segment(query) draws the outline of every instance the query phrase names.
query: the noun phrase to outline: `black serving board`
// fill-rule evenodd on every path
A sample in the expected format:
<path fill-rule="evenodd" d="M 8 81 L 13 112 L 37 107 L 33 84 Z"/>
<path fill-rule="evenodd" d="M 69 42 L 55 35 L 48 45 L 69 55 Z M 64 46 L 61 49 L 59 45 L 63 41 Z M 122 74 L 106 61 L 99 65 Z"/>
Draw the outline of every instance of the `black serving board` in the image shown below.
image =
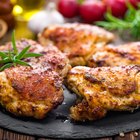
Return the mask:
<path fill-rule="evenodd" d="M 120 133 L 121 132 L 127 132 L 132 131 L 138 129 L 140 129 L 140 110 L 138 110 L 132 113 L 128 112 L 112 112 L 108 113 L 106 117 L 101 120 L 90 122 L 77 123 L 73 122 L 69 119 L 69 109 L 75 102 L 76 98 L 75 94 L 70 93 L 64 86 L 64 91 L 65 99 L 62 105 L 61 105 L 56 109 L 49 113 L 47 117 L 45 119 L 41 120 L 37 120 L 29 118 L 20 118 L 13 116 L 1 108 L 0 115 L 0 126 L 7 129 L 26 134 L 40 136 L 38 137 L 57 138 L 79 139 L 84 138 L 82 139 L 89 138 L 95 138 L 109 136 L 115 135 Z"/>

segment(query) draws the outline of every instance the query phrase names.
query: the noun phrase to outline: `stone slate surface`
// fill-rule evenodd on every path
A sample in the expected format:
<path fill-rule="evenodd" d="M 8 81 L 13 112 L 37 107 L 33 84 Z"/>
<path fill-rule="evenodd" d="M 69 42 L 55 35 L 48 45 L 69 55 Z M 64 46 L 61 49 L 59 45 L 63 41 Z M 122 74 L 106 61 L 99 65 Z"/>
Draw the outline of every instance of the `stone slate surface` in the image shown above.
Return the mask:
<path fill-rule="evenodd" d="M 30 118 L 19 118 L 12 115 L 7 112 L 1 108 L 0 111 L 0 127 L 22 133 L 41 137 L 54 138 L 80 139 L 81 138 L 85 139 L 86 138 L 96 138 L 108 136 L 112 136 L 120 133 L 121 132 L 129 132 L 135 130 L 140 129 L 140 110 L 137 110 L 132 113 L 128 112 L 112 112 L 108 113 L 106 117 L 101 120 L 90 122 L 76 123 L 70 120 L 69 117 L 69 110 L 70 106 L 74 105 L 76 98 L 75 94 L 70 93 L 65 87 L 64 93 L 65 95 L 65 99 L 62 105 L 61 105 L 56 109 L 49 113 L 47 117 L 45 119 L 41 120 L 37 120 Z"/>

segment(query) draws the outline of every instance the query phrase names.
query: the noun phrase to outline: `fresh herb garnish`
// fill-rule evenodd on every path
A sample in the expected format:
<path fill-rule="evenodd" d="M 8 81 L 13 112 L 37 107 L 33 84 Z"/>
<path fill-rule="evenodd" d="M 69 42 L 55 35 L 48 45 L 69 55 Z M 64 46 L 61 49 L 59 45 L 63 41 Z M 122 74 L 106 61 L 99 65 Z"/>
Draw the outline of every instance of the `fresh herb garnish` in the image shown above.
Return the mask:
<path fill-rule="evenodd" d="M 107 21 L 102 21 L 96 22 L 96 24 L 103 27 L 107 29 L 114 30 L 129 30 L 131 35 L 135 38 L 137 39 L 140 38 L 140 7 L 139 9 L 135 9 L 130 3 L 127 3 L 128 9 L 125 15 L 124 19 L 120 19 L 115 17 L 110 13 L 112 12 L 107 12 L 106 16 L 105 17 Z"/>
<path fill-rule="evenodd" d="M 30 65 L 22 59 L 32 57 L 38 57 L 43 55 L 41 54 L 28 52 L 28 50 L 29 50 L 31 46 L 28 46 L 24 48 L 21 52 L 19 52 L 17 46 L 16 48 L 15 33 L 13 30 L 12 37 L 12 50 L 9 50 L 5 52 L 0 52 L 0 58 L 1 56 L 0 63 L 1 65 L 2 63 L 2 67 L 0 67 L 0 71 L 4 71 L 3 70 L 12 66 L 16 66 L 17 64 L 26 66 L 30 66 Z"/>

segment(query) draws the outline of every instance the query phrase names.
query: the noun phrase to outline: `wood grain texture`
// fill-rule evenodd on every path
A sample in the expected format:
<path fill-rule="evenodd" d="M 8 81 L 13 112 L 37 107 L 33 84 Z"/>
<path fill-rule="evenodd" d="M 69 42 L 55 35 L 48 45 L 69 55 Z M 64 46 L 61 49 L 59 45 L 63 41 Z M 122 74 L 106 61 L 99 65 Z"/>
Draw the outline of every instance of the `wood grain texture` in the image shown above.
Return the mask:
<path fill-rule="evenodd" d="M 43 138 L 39 138 L 35 140 L 66 140 L 64 139 L 55 139 Z"/>
<path fill-rule="evenodd" d="M 96 140 L 114 140 L 110 137 L 105 138 L 95 139 Z M 94 139 L 93 138 L 93 140 L 94 140 Z"/>
<path fill-rule="evenodd" d="M 5 130 L 0 129 L 0 140 L 35 140 L 35 137 L 33 137 L 25 135 L 19 134 Z"/>
<path fill-rule="evenodd" d="M 0 128 L 0 140 L 4 139 L 3 138 L 3 134 L 4 130 Z"/>
<path fill-rule="evenodd" d="M 140 134 L 139 136 L 140 132 L 140 131 L 134 131 L 136 132 L 131 132 L 124 135 L 124 137 L 117 136 L 113 138 L 115 139 L 113 140 L 140 140 Z"/>

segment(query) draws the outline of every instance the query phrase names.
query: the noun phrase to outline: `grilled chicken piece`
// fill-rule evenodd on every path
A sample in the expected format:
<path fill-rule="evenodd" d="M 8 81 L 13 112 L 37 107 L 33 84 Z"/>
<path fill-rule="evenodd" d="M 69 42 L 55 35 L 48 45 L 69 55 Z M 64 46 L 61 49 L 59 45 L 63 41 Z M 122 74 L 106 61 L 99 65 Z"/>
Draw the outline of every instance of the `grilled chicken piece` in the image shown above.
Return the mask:
<path fill-rule="evenodd" d="M 87 65 L 90 67 L 107 66 L 118 66 L 125 65 L 136 64 L 140 64 L 140 42 L 131 42 L 133 43 L 128 43 L 123 45 L 115 46 L 111 46 L 111 45 L 103 47 L 98 51 L 94 54 L 92 56 L 88 61 L 87 59 Z"/>
<path fill-rule="evenodd" d="M 33 41 L 29 40 L 21 40 L 16 43 L 19 50 L 20 50 L 29 45 L 31 45 L 30 52 L 41 53 L 43 54 L 43 56 L 35 58 L 30 58 L 24 59 L 32 66 L 20 66 L 22 65 L 14 66 L 13 67 L 3 70 L 5 71 L 0 72 L 0 104 L 8 111 L 18 116 L 24 116 L 33 117 L 39 119 L 41 119 L 45 117 L 47 113 L 59 104 L 61 104 L 63 100 L 63 91 L 62 86 L 63 78 L 67 73 L 70 67 L 68 63 L 69 63 L 68 60 L 65 55 L 60 52 L 56 47 L 52 46 L 47 47 L 45 48 Z M 8 45 L 2 46 L 0 47 L 0 51 L 11 49 L 11 43 L 6 44 Z"/>
<path fill-rule="evenodd" d="M 82 65 L 86 65 L 86 59 L 94 53 L 96 49 L 96 45 L 94 44 L 99 44 L 99 43 L 103 45 L 113 40 L 114 39 L 114 35 L 111 33 L 101 28 L 94 26 L 84 24 L 72 23 L 74 24 L 55 25 L 47 28 L 40 34 L 38 39 L 41 44 L 45 46 L 51 43 L 57 46 L 62 52 L 67 54 L 67 55 L 70 60 L 70 64 L 71 62 L 72 66 Z"/>
<path fill-rule="evenodd" d="M 79 66 L 72 68 L 67 77 L 67 83 L 69 88 L 73 91 L 79 96 L 78 103 L 70 109 L 72 118 L 77 121 L 91 120 L 95 120 L 103 118 L 106 115 L 107 111 L 132 111 L 140 106 L 140 67 L 132 65 L 130 66 L 106 67 L 90 68 L 89 67 Z"/>

